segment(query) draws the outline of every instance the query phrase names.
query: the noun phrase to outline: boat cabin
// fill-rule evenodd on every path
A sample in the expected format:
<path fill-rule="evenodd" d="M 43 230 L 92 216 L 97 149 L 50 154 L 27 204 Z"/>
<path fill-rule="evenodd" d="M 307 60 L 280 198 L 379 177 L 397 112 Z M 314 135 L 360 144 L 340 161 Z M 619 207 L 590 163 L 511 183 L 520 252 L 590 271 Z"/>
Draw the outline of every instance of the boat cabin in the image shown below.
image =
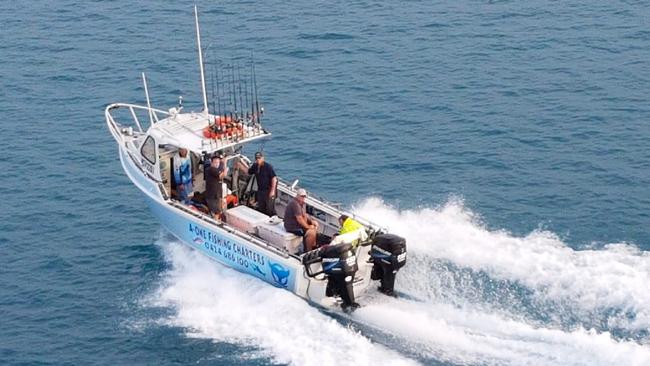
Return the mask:
<path fill-rule="evenodd" d="M 240 121 L 220 122 L 223 117 L 198 113 L 179 113 L 174 107 L 168 112 L 156 111 L 149 117 L 152 123 L 146 132 L 142 130 L 136 106 L 128 106 L 136 123 L 137 130 L 123 128 L 114 132 L 129 135 L 125 142 L 132 160 L 139 165 L 146 176 L 156 181 L 163 197 L 176 207 L 188 210 L 210 222 L 230 227 L 245 234 L 254 236 L 289 255 L 298 256 L 303 252 L 302 239 L 284 230 L 283 221 L 285 209 L 297 193 L 297 181 L 290 185 L 278 177 L 277 194 L 275 201 L 276 216 L 270 217 L 256 210 L 255 194 L 257 190 L 256 179 L 247 173 L 252 161 L 240 152 L 246 143 L 271 136 L 258 124 Z M 223 222 L 215 221 L 210 213 L 204 198 L 206 183 L 204 171 L 209 165 L 211 156 L 217 152 L 222 153 L 228 169 L 227 175 L 224 179 L 227 206 L 224 211 Z M 310 195 L 306 200 L 306 212 L 319 223 L 318 243 L 329 243 L 340 228 L 338 218 L 342 213 L 354 218 L 352 213 L 345 212 L 321 199 Z M 181 148 L 188 150 L 193 181 L 193 195 L 190 205 L 180 201 L 174 177 L 174 159 L 179 157 L 178 153 Z M 223 123 L 224 136 L 215 136 L 213 132 L 215 124 Z M 359 230 L 358 237 L 350 240 L 357 241 L 367 239 L 366 230 Z M 166 114 L 166 118 L 158 119 L 160 113 Z M 372 229 L 369 224 L 355 217 L 368 226 L 364 229 Z M 350 238 L 340 237 L 337 242 Z"/>

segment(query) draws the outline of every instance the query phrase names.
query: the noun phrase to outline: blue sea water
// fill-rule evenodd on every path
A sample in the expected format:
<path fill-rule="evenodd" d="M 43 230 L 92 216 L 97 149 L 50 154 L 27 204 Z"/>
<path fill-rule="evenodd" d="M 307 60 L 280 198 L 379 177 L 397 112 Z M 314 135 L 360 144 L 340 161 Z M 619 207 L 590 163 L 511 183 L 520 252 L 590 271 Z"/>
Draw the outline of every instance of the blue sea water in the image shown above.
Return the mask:
<path fill-rule="evenodd" d="M 0 238 L 0 365 L 162 364 L 244 365 L 299 364 L 565 365 L 650 365 L 650 232 L 650 150 L 647 146 L 650 118 L 650 33 L 647 1 L 390 1 L 198 2 L 208 59 L 239 59 L 254 54 L 267 126 L 275 136 L 263 146 L 276 171 L 287 180 L 300 178 L 302 187 L 350 207 L 407 238 L 410 251 L 409 263 L 398 279 L 398 287 L 412 297 L 399 300 L 372 298 L 350 321 L 324 315 L 293 296 L 211 262 L 185 249 L 149 215 L 138 192 L 123 173 L 102 112 L 109 102 L 145 103 L 139 73 L 147 72 L 153 105 L 169 109 L 183 94 L 187 110 L 201 108 L 191 2 L 66 1 L 0 2 L 0 112 L 2 131 Z"/>

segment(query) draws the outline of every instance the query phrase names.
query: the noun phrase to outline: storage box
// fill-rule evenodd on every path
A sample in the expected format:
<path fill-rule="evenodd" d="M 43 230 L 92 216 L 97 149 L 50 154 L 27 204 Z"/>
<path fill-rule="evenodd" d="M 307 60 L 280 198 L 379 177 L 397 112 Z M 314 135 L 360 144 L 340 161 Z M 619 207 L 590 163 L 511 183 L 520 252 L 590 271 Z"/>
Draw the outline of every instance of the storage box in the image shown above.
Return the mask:
<path fill-rule="evenodd" d="M 302 237 L 293 234 L 286 231 L 282 223 L 275 224 L 266 222 L 261 224 L 257 227 L 258 235 L 262 238 L 268 241 L 273 245 L 279 248 L 287 250 L 290 254 L 296 254 L 302 249 Z"/>
<path fill-rule="evenodd" d="M 227 224 L 232 226 L 238 229 L 252 234 L 256 234 L 256 227 L 260 224 L 269 221 L 269 216 L 243 205 L 226 210 L 225 213 Z"/>

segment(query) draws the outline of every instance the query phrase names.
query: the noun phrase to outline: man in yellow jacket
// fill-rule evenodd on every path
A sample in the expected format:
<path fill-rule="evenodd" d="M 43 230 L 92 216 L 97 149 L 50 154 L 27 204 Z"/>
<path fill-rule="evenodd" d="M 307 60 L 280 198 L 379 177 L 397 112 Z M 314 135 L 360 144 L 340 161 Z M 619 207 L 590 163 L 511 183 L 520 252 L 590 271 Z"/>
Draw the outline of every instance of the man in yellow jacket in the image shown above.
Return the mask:
<path fill-rule="evenodd" d="M 341 227 L 339 231 L 339 234 L 344 234 L 355 231 L 363 227 L 360 223 L 351 218 L 346 215 L 341 215 L 338 220 Z"/>
<path fill-rule="evenodd" d="M 340 225 L 340 229 L 338 233 L 334 234 L 331 244 L 347 243 L 351 244 L 354 249 L 355 249 L 361 241 L 365 241 L 367 238 L 367 234 L 362 224 L 351 218 L 346 215 L 341 215 L 338 220 Z"/>

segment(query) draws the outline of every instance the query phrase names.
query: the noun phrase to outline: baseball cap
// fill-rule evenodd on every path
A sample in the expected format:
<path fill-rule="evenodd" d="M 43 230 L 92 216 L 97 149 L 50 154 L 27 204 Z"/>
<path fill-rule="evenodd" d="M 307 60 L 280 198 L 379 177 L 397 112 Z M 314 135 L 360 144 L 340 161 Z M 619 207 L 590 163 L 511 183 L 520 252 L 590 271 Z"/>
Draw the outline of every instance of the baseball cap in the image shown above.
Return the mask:
<path fill-rule="evenodd" d="M 305 196 L 306 198 L 307 194 L 307 193 L 305 189 L 301 188 L 297 190 L 297 195 L 300 196 Z"/>

